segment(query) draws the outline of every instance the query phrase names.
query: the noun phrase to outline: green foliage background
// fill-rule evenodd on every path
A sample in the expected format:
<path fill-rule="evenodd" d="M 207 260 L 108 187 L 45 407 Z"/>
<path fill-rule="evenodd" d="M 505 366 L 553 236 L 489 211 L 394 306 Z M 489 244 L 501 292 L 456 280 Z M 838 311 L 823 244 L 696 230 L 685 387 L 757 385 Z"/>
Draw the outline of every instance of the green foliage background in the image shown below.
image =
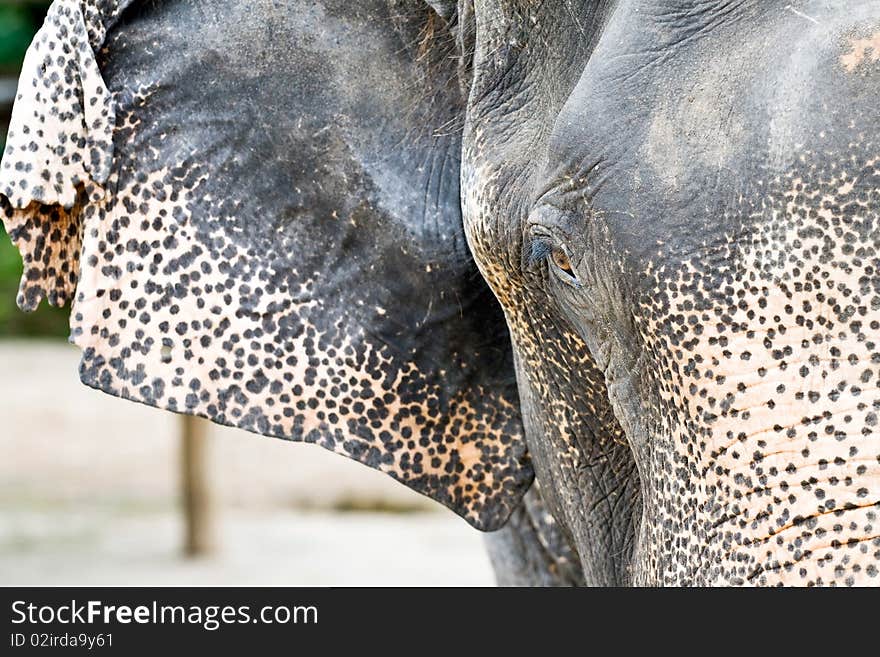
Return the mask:
<path fill-rule="evenodd" d="M 65 337 L 68 333 L 68 309 L 49 308 L 45 302 L 35 313 L 25 314 L 18 309 L 15 302 L 22 266 L 18 252 L 0 225 L 0 338 L 17 337 Z M 23 56 L 34 34 L 39 27 L 46 9 L 50 3 L 42 0 L 14 1 L 0 0 L 0 79 L 6 83 L 17 80 Z M 11 107 L 9 98 L 0 98 L 0 153 L 4 146 Z"/>

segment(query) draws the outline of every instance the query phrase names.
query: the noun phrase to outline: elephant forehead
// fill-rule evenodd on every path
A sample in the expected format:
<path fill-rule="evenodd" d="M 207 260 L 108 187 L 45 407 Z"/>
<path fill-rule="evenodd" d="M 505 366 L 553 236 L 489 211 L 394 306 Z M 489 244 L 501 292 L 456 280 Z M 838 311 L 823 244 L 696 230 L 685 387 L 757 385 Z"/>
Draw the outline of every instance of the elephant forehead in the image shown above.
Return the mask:
<path fill-rule="evenodd" d="M 749 229 L 755 207 L 742 207 L 767 194 L 774 180 L 806 166 L 845 166 L 839 156 L 852 141 L 864 165 L 876 115 L 872 98 L 880 70 L 872 48 L 880 22 L 876 9 L 861 8 L 851 16 L 829 11 L 820 26 L 767 3 L 759 7 L 767 16 L 718 21 L 710 28 L 676 40 L 673 36 L 688 25 L 635 32 L 628 11 L 617 12 L 555 121 L 544 151 L 543 167 L 535 187 L 541 198 L 569 211 L 573 235 L 587 231 L 598 221 L 608 226 L 609 248 L 587 256 L 620 258 L 628 275 L 636 276 L 668 259 L 670 268 L 683 257 L 698 257 L 709 241 L 722 242 Z M 796 158 L 812 148 L 811 162 L 803 165 Z"/>

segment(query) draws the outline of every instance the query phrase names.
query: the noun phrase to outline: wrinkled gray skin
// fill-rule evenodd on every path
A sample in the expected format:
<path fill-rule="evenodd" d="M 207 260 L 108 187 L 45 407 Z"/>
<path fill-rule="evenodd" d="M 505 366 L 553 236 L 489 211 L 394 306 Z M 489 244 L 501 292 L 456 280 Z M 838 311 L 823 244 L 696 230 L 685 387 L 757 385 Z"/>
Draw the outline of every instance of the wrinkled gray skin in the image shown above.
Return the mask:
<path fill-rule="evenodd" d="M 97 63 L 82 49 L 77 75 L 52 76 L 52 60 L 33 71 L 58 105 L 80 97 L 64 87 L 99 70 L 114 101 L 115 116 L 93 123 L 112 132 L 112 143 L 73 139 L 57 167 L 41 130 L 19 132 L 3 162 L 0 211 L 27 260 L 20 304 L 65 300 L 77 282 L 72 337 L 84 350 L 82 381 L 112 394 L 286 439 L 311 441 L 380 469 L 484 528 L 499 583 L 517 585 L 867 585 L 880 583 L 880 341 L 880 0 L 443 0 L 202 3 L 88 0 L 87 24 Z M 39 181 L 62 181 L 83 160 L 94 183 L 110 183 L 111 201 L 87 187 L 72 210 Z M 83 238 L 80 270 L 59 268 Z M 74 101 L 70 111 L 41 114 L 68 123 L 85 110 Z"/>
<path fill-rule="evenodd" d="M 513 512 L 505 528 L 485 535 L 485 542 L 496 577 L 499 586 L 534 586 L 573 587 L 585 585 L 584 575 L 577 554 L 571 546 L 569 538 L 564 535 L 544 504 L 536 482 L 525 497 L 521 506 Z"/>

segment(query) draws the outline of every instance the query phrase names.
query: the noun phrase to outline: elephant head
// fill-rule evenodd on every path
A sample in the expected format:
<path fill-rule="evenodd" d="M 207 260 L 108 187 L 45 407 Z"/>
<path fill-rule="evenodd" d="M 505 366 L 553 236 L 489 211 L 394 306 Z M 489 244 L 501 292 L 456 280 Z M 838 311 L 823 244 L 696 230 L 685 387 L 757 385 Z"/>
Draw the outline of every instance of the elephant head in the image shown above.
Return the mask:
<path fill-rule="evenodd" d="M 877 582 L 880 469 L 878 336 L 880 325 L 880 159 L 877 154 L 880 3 L 864 3 L 846 11 L 819 3 L 580 2 L 574 12 L 513 2 L 482 11 L 467 115 L 462 176 L 466 230 L 475 258 L 503 306 L 512 336 L 526 431 L 539 479 L 556 483 L 546 495 L 556 517 L 570 528 L 589 580 L 654 584 L 845 584 Z"/>
<path fill-rule="evenodd" d="M 880 327 L 880 156 L 877 149 L 880 5 L 870 1 L 844 11 L 819 2 L 735 2 L 462 0 L 458 3 L 415 0 L 324 0 L 316 3 L 57 0 L 27 59 L 0 176 L 1 214 L 25 258 L 20 305 L 73 300 L 71 339 L 83 348 L 81 379 L 104 392 L 277 437 L 314 442 L 365 463 L 442 502 L 481 529 L 498 529 L 514 514 L 492 551 L 511 568 L 544 572 L 530 581 L 600 584 L 847 584 L 878 583 L 880 478 L 878 331 Z M 543 486 L 525 501 L 533 465 Z"/>

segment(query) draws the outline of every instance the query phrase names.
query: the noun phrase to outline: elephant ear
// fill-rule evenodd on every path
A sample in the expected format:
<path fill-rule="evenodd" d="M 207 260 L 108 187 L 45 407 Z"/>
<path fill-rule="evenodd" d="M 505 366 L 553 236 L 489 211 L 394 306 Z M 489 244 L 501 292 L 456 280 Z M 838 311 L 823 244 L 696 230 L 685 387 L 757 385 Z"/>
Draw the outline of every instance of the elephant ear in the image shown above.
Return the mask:
<path fill-rule="evenodd" d="M 44 295 L 57 304 L 76 286 L 71 321 L 72 340 L 83 349 L 80 375 L 84 383 L 117 396 L 281 438 L 313 442 L 378 469 L 451 508 L 482 530 L 501 526 L 532 481 L 531 465 L 524 447 L 509 340 L 501 312 L 473 266 L 463 234 L 459 203 L 460 100 L 454 64 L 431 8 L 415 0 L 402 12 L 399 1 L 248 2 L 151 0 L 143 3 L 56 2 L 28 57 L 0 181 L 5 220 L 27 263 L 19 304 L 29 309 Z"/>

